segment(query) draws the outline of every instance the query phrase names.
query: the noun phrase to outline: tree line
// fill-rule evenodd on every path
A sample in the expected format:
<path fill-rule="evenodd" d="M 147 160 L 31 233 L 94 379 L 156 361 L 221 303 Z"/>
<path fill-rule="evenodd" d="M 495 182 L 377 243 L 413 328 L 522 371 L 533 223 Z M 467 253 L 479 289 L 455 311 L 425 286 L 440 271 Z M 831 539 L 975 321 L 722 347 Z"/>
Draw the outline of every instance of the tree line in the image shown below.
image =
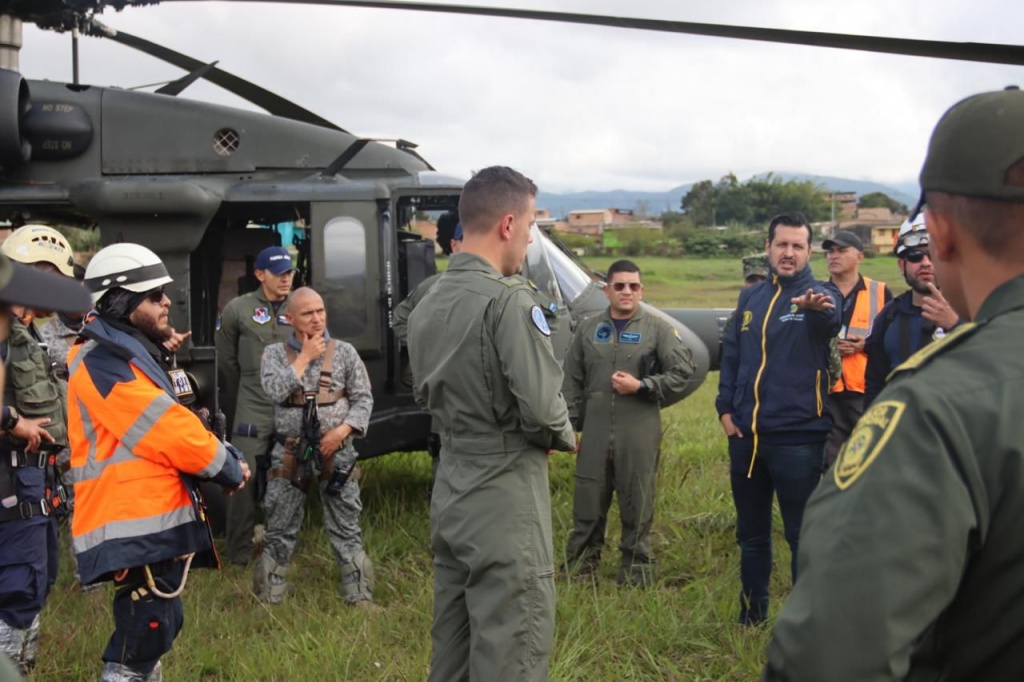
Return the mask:
<path fill-rule="evenodd" d="M 698 226 L 730 225 L 735 226 L 764 226 L 777 214 L 784 211 L 801 211 L 812 222 L 828 220 L 831 216 L 831 205 L 827 197 L 828 190 L 823 185 L 810 181 L 785 180 L 771 173 L 741 182 L 731 172 L 716 182 L 706 179 L 694 184 L 686 195 L 682 198 L 681 207 L 682 214 Z"/>

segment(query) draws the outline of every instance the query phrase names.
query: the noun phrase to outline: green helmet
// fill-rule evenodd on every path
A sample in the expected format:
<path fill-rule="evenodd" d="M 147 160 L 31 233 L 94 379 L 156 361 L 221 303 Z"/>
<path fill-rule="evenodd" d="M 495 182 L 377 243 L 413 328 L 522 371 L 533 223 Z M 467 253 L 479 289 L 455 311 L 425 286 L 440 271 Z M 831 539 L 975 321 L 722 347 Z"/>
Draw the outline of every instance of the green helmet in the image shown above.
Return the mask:
<path fill-rule="evenodd" d="M 761 253 L 748 256 L 742 259 L 743 273 L 743 277 L 744 281 L 748 281 L 752 277 L 760 277 L 766 279 L 770 276 L 768 261 L 766 254 Z"/>

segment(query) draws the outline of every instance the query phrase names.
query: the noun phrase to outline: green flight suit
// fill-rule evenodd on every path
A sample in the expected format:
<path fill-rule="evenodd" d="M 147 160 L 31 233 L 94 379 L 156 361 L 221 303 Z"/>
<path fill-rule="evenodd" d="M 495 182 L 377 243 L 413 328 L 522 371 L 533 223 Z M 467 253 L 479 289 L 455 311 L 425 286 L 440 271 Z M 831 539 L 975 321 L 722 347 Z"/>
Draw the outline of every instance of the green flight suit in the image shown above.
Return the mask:
<path fill-rule="evenodd" d="M 392 328 L 397 337 L 404 343 L 408 343 L 408 323 L 411 313 L 444 273 L 436 273 L 423 280 L 394 310 Z"/>
<path fill-rule="evenodd" d="M 285 342 L 292 332 L 292 326 L 285 321 L 286 302 L 279 304 L 277 312 L 264 295 L 261 288 L 231 300 L 222 311 L 215 339 L 219 369 L 225 380 L 226 403 L 233 408 L 232 432 L 228 440 L 244 454 L 251 470 L 256 471 L 255 456 L 269 452 L 274 428 L 274 406 L 261 387 L 261 358 L 266 345 Z M 225 552 L 227 559 L 234 564 L 246 565 L 253 557 L 253 531 L 256 520 L 256 508 L 251 493 L 230 496 L 227 501 L 226 539 Z"/>
<path fill-rule="evenodd" d="M 983 303 L 973 323 L 967 323 L 918 352 L 891 374 L 890 382 L 859 421 L 833 467 L 807 502 L 800 539 L 799 578 L 779 617 L 769 649 L 765 680 L 844 682 L 893 680 L 958 682 L 1020 680 L 1024 669 L 1024 450 L 1024 353 L 1024 279 L 1023 275 L 1000 285 Z"/>
<path fill-rule="evenodd" d="M 430 681 L 443 682 L 466 680 L 546 680 L 554 626 L 554 574 L 547 450 L 573 450 L 574 435 L 560 391 L 562 373 L 551 349 L 545 317 L 522 278 L 504 278 L 483 258 L 462 252 L 452 257 L 447 271 L 413 311 L 409 325 L 409 345 L 417 398 L 439 424 L 442 448 L 431 504 L 431 540 L 435 572 Z"/>
<path fill-rule="evenodd" d="M 622 525 L 621 543 L 623 580 L 645 582 L 653 576 L 643 567 L 654 562 L 648 540 L 654 513 L 655 481 L 662 435 L 660 409 L 679 400 L 695 369 L 691 353 L 670 323 L 640 308 L 618 333 L 608 311 L 585 319 L 576 330 L 565 361 L 563 391 L 574 423 L 583 431 L 576 463 L 574 503 L 574 528 L 567 545 L 567 564 L 571 570 L 593 571 L 599 561 L 604 542 L 607 515 L 614 490 L 618 496 Z M 612 390 L 611 377 L 618 370 L 641 379 L 644 387 L 635 395 L 621 395 Z"/>

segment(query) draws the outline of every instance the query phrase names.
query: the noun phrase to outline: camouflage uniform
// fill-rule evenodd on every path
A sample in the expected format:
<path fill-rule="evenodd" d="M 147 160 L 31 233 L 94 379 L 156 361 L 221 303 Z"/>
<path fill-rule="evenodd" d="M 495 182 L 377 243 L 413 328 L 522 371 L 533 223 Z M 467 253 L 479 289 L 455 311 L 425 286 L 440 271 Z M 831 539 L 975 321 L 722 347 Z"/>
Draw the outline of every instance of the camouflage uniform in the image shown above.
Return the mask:
<path fill-rule="evenodd" d="M 59 315 L 55 315 L 38 328 L 39 334 L 46 345 L 48 354 L 52 363 L 57 377 L 66 382 L 68 378 L 67 359 L 68 351 L 75 341 L 82 326 L 81 319 L 76 327 L 69 327 Z"/>
<path fill-rule="evenodd" d="M 305 494 L 286 478 L 278 477 L 269 481 L 263 504 L 266 520 L 266 533 L 261 561 L 256 564 L 255 577 L 257 596 L 272 603 L 282 601 L 288 588 L 284 581 L 304 514 Z M 342 568 L 342 592 L 347 602 L 371 601 L 372 597 L 372 565 L 364 552 L 359 517 L 362 508 L 357 481 L 350 478 L 338 496 L 324 494 L 326 483 L 321 481 L 321 498 L 323 502 L 325 523 L 331 546 Z M 317 406 L 322 432 L 326 433 L 344 423 L 351 425 L 355 436 L 365 436 L 372 411 L 373 399 L 369 379 L 364 365 L 353 346 L 337 339 L 334 343 L 334 353 L 329 391 L 343 390 L 344 394 L 334 404 Z M 262 387 L 275 406 L 274 415 L 275 433 L 281 438 L 301 436 L 303 408 L 283 405 L 297 389 L 316 391 L 324 361 L 323 356 L 309 365 L 300 381 L 292 368 L 283 343 L 268 345 L 263 354 L 261 374 Z M 343 468 L 354 464 L 357 455 L 350 438 L 335 455 L 334 466 Z M 280 469 L 284 463 L 285 449 L 279 439 L 272 449 L 272 469 Z M 292 337 L 287 342 L 297 354 L 302 346 Z"/>

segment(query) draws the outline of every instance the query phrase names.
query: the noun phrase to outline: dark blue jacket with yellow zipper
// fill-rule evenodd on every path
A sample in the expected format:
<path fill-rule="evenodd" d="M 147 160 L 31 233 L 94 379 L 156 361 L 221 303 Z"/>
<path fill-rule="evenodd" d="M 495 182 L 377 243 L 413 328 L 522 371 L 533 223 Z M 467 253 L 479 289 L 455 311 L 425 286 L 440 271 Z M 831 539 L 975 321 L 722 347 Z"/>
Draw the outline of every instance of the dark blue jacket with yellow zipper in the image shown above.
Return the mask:
<path fill-rule="evenodd" d="M 790 278 L 773 277 L 769 280 L 741 291 L 735 315 L 723 338 L 720 380 L 716 408 L 719 415 L 730 413 L 734 424 L 745 434 L 753 434 L 756 440 L 768 444 L 793 444 L 825 439 L 831 426 L 827 402 L 828 388 L 832 380 L 828 375 L 828 343 L 840 330 L 843 297 L 833 284 L 816 280 L 809 266 Z M 792 299 L 806 294 L 808 289 L 831 296 L 836 305 L 832 310 L 822 311 L 802 310 L 792 303 Z"/>

